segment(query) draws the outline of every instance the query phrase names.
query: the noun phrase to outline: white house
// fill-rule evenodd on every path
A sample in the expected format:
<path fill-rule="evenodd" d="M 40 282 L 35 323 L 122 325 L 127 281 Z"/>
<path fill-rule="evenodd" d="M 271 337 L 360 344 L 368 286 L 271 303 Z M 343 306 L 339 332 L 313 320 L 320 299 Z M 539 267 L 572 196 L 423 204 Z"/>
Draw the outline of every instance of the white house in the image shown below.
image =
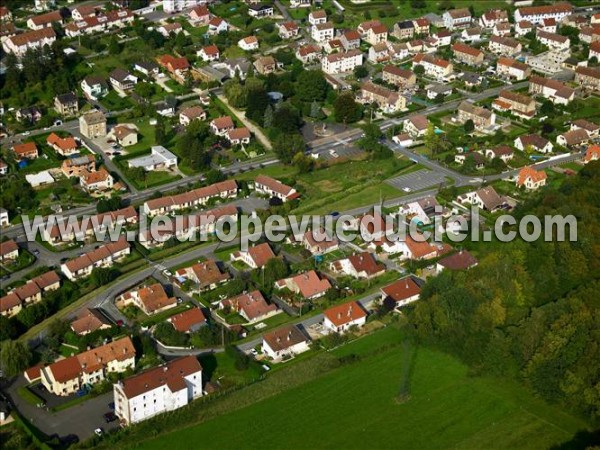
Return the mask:
<path fill-rule="evenodd" d="M 257 37 L 255 36 L 248 36 L 243 38 L 238 41 L 238 46 L 242 49 L 246 51 L 249 51 L 258 50 L 259 46 L 259 42 Z"/>
<path fill-rule="evenodd" d="M 466 27 L 470 25 L 472 19 L 471 14 L 468 8 L 462 8 L 460 9 L 455 9 L 449 10 L 444 13 L 442 17 L 444 22 L 444 25 L 447 29 L 452 30 L 459 28 Z"/>
<path fill-rule="evenodd" d="M 381 288 L 381 301 L 385 304 L 390 301 L 395 308 L 402 307 L 419 299 L 421 288 L 412 277 L 408 276 L 397 281 L 385 287 Z"/>
<path fill-rule="evenodd" d="M 140 167 L 147 171 L 166 169 L 177 166 L 177 156 L 162 146 L 151 146 L 151 154 L 128 160 L 128 166 L 131 168 Z"/>
<path fill-rule="evenodd" d="M 359 48 L 345 52 L 335 53 L 328 55 L 321 60 L 321 67 L 323 71 L 328 74 L 335 74 L 353 71 L 355 67 L 363 65 L 363 55 Z"/>
<path fill-rule="evenodd" d="M 311 27 L 311 35 L 312 39 L 318 42 L 324 42 L 334 38 L 334 25 L 330 22 L 326 22 L 324 23 L 318 23 Z"/>
<path fill-rule="evenodd" d="M 289 325 L 263 335 L 262 352 L 268 357 L 276 361 L 289 358 L 309 350 L 309 340 L 300 330 L 296 325 Z"/>
<path fill-rule="evenodd" d="M 348 330 L 353 326 L 360 327 L 364 326 L 366 322 L 367 314 L 358 302 L 354 301 L 335 306 L 324 311 L 324 319 L 323 324 L 325 328 L 333 332 L 342 333 Z"/>
<path fill-rule="evenodd" d="M 202 368 L 196 357 L 190 355 L 173 360 L 163 365 L 150 369 L 139 374 L 125 379 L 113 385 L 115 412 L 123 424 L 129 425 L 141 422 L 164 412 L 173 411 L 186 405 L 191 401 L 203 395 L 202 384 Z"/>
<path fill-rule="evenodd" d="M 516 9 L 514 13 L 514 19 L 516 23 L 526 20 L 534 24 L 539 24 L 545 19 L 552 18 L 559 22 L 565 17 L 571 14 L 574 8 L 568 3 L 559 2 L 554 4 L 541 6 L 530 6 Z"/>

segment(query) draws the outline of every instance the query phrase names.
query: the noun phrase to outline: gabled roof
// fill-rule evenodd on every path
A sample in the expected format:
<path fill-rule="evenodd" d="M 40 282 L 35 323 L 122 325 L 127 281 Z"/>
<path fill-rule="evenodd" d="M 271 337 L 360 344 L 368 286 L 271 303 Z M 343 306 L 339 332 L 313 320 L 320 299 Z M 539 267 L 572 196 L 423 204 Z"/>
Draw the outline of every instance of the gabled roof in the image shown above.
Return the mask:
<path fill-rule="evenodd" d="M 193 326 L 204 323 L 206 322 L 206 318 L 200 308 L 192 308 L 188 310 L 170 317 L 169 320 L 175 329 L 180 332 L 188 332 Z"/>
<path fill-rule="evenodd" d="M 531 179 L 532 182 L 536 183 L 545 180 L 547 177 L 545 171 L 541 170 L 539 171 L 530 166 L 524 166 L 519 172 L 517 180 L 517 186 L 522 186 L 526 184 L 527 179 Z"/>
<path fill-rule="evenodd" d="M 249 248 L 248 252 L 250 256 L 255 263 L 257 267 L 261 267 L 265 265 L 269 260 L 275 258 L 276 256 L 273 252 L 269 244 L 265 242 Z"/>
<path fill-rule="evenodd" d="M 397 303 L 420 294 L 421 289 L 417 283 L 411 278 L 413 277 L 408 276 L 397 281 L 381 289 L 382 293 L 393 300 Z"/>
<path fill-rule="evenodd" d="M 438 264 L 448 269 L 453 270 L 465 270 L 476 265 L 477 265 L 477 259 L 473 256 L 466 250 L 460 250 L 460 251 L 439 260 Z"/>
<path fill-rule="evenodd" d="M 293 325 L 288 325 L 276 330 L 264 334 L 263 339 L 273 351 L 281 351 L 298 344 L 302 342 L 307 342 L 308 338 L 303 334 L 297 326 Z"/>
<path fill-rule="evenodd" d="M 324 316 L 337 327 L 339 327 L 351 322 L 358 320 L 367 316 L 367 314 L 358 302 L 352 301 L 339 305 L 335 306 L 324 311 Z"/>

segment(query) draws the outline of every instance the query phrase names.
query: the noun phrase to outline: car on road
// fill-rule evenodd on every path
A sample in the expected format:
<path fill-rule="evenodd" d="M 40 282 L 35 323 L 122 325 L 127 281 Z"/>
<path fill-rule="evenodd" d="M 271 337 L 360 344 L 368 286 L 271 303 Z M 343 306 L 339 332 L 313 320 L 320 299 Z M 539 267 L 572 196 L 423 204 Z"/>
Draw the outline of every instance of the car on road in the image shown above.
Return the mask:
<path fill-rule="evenodd" d="M 30 131 L 26 131 L 20 134 L 23 136 L 29 136 L 31 134 Z"/>
<path fill-rule="evenodd" d="M 172 275 L 172 274 L 169 270 L 165 269 L 164 271 L 163 269 L 163 274 L 167 277 L 171 277 Z"/>
<path fill-rule="evenodd" d="M 406 187 L 402 188 L 402 191 L 407 192 L 407 193 L 412 192 L 412 189 L 409 187 Z"/>
<path fill-rule="evenodd" d="M 116 321 L 117 326 L 119 327 L 123 327 L 124 325 L 124 324 L 123 320 L 120 320 L 120 319 Z"/>
<path fill-rule="evenodd" d="M 98 436 L 102 436 L 104 431 L 103 430 L 101 427 L 94 429 L 94 433 Z"/>
<path fill-rule="evenodd" d="M 110 423 L 113 422 L 118 419 L 117 418 L 116 414 L 113 412 L 112 411 L 105 413 L 103 416 L 106 423 Z"/>
<path fill-rule="evenodd" d="M 40 251 L 36 249 L 34 251 L 33 249 L 33 254 L 37 256 L 40 254 Z"/>
<path fill-rule="evenodd" d="M 332 148 L 329 152 L 331 156 L 333 156 L 335 158 L 339 158 L 339 154 L 333 149 Z"/>

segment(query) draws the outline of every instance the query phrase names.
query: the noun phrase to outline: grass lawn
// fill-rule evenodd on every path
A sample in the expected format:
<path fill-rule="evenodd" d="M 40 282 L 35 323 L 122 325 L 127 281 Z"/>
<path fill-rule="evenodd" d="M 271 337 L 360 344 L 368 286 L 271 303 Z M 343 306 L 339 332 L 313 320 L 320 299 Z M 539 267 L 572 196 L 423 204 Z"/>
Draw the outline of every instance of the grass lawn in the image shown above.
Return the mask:
<path fill-rule="evenodd" d="M 244 371 L 236 370 L 234 358 L 227 353 L 217 353 L 213 354 L 205 354 L 199 357 L 203 370 L 205 376 L 212 381 L 220 380 L 221 385 L 236 385 L 245 383 L 256 379 L 260 377 L 263 371 L 259 364 L 250 364 L 249 369 Z"/>
<path fill-rule="evenodd" d="M 17 389 L 17 391 L 18 395 L 24 400 L 28 403 L 35 406 L 41 403 L 44 403 L 44 400 L 38 396 L 33 392 L 26 386 L 22 386 Z"/>
<path fill-rule="evenodd" d="M 128 97 L 120 97 L 115 90 L 110 90 L 108 94 L 102 98 L 99 101 L 104 107 L 110 111 L 117 111 L 130 108 L 134 106 Z"/>
<path fill-rule="evenodd" d="M 298 385 L 248 406 L 144 443 L 143 448 L 161 448 L 175 444 L 186 447 L 186 443 L 203 442 L 206 448 L 391 448 L 408 448 L 515 449 L 546 448 L 569 440 L 575 432 L 587 427 L 585 422 L 539 400 L 517 384 L 501 379 L 468 376 L 467 367 L 448 355 L 425 348 L 417 349 L 411 380 L 410 399 L 402 404 L 396 401 L 402 372 L 403 356 L 400 346 L 383 347 L 400 341 L 399 333 L 391 326 L 332 352 L 332 356 L 341 356 L 353 353 L 361 356 L 359 361 L 328 372 L 311 382 Z M 307 359 L 279 371 L 273 376 L 285 376 L 311 362 Z M 239 423 L 251 424 L 240 429 Z"/>
<path fill-rule="evenodd" d="M 184 303 L 176 306 L 165 311 L 151 316 L 146 320 L 142 321 L 142 326 L 146 326 L 148 327 L 156 324 L 163 321 L 176 314 L 180 313 L 189 309 L 192 305 L 188 303 Z"/>

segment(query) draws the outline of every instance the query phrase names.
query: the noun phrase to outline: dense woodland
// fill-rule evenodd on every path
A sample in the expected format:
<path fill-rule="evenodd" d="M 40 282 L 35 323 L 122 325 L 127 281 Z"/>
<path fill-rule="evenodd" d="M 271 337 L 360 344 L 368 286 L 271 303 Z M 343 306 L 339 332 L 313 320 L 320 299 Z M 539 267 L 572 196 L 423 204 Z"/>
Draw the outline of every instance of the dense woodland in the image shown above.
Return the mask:
<path fill-rule="evenodd" d="M 444 272 L 425 285 L 419 301 L 409 315 L 419 338 L 459 356 L 470 365 L 474 373 L 489 373 L 517 378 L 546 400 L 560 403 L 597 421 L 600 415 L 600 190 L 600 163 L 589 163 L 579 174 L 555 189 L 549 187 L 517 209 L 516 215 L 534 214 L 539 217 L 548 214 L 575 215 L 578 220 L 578 242 L 517 242 L 502 244 L 485 243 L 469 244 L 479 256 L 479 265 L 466 272 Z"/>

